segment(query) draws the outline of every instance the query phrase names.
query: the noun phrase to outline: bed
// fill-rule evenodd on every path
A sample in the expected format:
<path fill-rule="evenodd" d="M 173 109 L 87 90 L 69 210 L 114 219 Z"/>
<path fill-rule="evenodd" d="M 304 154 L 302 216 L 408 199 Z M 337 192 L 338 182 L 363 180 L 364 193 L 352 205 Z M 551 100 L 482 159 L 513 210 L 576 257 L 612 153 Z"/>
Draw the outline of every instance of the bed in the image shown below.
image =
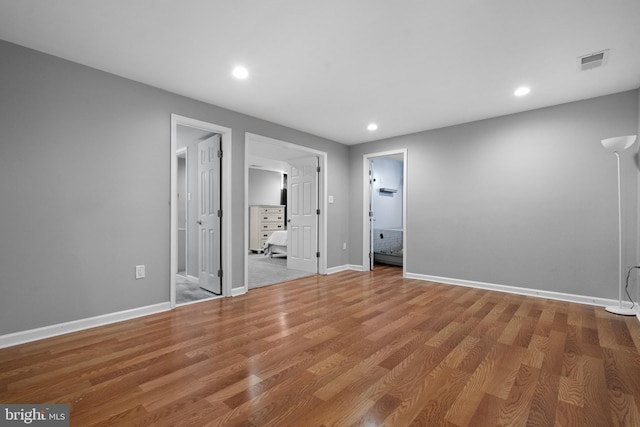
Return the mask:
<path fill-rule="evenodd" d="M 265 243 L 264 248 L 264 254 L 273 257 L 273 255 L 282 255 L 287 256 L 287 231 L 274 231 L 269 237 Z"/>

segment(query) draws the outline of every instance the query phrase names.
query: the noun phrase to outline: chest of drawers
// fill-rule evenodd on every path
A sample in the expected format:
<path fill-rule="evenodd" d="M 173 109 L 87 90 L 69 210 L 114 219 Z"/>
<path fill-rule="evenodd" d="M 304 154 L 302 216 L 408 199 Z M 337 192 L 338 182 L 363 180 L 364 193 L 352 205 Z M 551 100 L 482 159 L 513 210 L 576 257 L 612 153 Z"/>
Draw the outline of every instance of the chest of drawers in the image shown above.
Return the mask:
<path fill-rule="evenodd" d="M 278 205 L 254 205 L 250 207 L 249 245 L 249 250 L 256 252 L 262 252 L 266 241 L 273 232 L 279 230 L 284 230 L 285 219 L 284 206 Z"/>

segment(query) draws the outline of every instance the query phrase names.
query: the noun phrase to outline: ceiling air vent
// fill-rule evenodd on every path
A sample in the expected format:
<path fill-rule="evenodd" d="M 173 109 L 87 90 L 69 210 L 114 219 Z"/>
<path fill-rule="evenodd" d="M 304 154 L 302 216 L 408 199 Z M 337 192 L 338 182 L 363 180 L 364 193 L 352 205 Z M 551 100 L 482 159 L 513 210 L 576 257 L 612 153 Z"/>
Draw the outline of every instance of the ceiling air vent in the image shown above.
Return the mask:
<path fill-rule="evenodd" d="M 577 58 L 578 60 L 578 71 L 584 71 L 589 70 L 600 67 L 605 65 L 607 61 L 609 49 L 583 56 Z"/>

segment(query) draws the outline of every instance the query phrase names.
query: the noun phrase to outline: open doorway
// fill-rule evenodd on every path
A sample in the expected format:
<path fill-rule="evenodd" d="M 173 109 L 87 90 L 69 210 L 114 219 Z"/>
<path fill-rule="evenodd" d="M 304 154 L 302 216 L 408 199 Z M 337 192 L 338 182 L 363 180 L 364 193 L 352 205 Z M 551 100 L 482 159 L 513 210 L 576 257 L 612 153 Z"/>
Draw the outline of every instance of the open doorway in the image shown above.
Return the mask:
<path fill-rule="evenodd" d="M 326 164 L 326 153 L 282 141 L 246 133 L 246 185 L 245 198 L 247 233 L 247 246 L 245 268 L 245 281 L 247 289 L 278 283 L 326 271 L 326 253 L 322 250 L 326 245 L 325 231 L 326 227 L 324 193 L 326 185 L 322 166 Z"/>
<path fill-rule="evenodd" d="M 219 216 L 221 191 L 220 186 L 221 159 L 218 155 L 221 142 L 220 135 L 207 130 L 181 125 L 177 125 L 177 162 L 177 251 L 176 304 L 183 304 L 211 298 L 222 295 L 221 276 L 221 225 Z"/>
<path fill-rule="evenodd" d="M 403 277 L 406 272 L 405 261 L 406 257 L 405 242 L 406 207 L 406 149 L 365 155 L 363 159 L 364 179 L 364 216 L 363 265 L 366 270 L 371 270 L 381 264 L 402 267 Z"/>
<path fill-rule="evenodd" d="M 229 248 L 230 239 L 225 237 L 228 226 L 223 220 L 223 207 L 230 205 L 224 203 L 228 185 L 223 186 L 224 181 L 230 180 L 229 172 L 225 172 L 224 155 L 224 147 L 230 147 L 230 129 L 188 118 L 172 115 L 171 126 L 171 148 L 172 152 L 171 173 L 171 266 L 170 271 L 171 305 L 192 303 L 230 294 L 225 279 L 224 269 L 231 261 L 224 256 L 225 248 Z"/>

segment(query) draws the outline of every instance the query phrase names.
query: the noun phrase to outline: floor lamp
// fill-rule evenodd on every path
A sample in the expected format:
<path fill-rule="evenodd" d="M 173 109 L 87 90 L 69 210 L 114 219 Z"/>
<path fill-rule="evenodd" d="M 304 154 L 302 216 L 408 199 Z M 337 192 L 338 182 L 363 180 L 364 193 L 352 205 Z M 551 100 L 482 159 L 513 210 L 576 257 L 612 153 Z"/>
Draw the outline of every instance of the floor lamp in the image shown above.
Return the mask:
<path fill-rule="evenodd" d="M 604 148 L 614 153 L 617 160 L 618 206 L 618 238 L 619 250 L 618 254 L 619 264 L 618 278 L 619 284 L 619 304 L 616 306 L 608 306 L 604 309 L 609 312 L 621 315 L 636 315 L 635 311 L 631 308 L 623 307 L 622 302 L 623 286 L 622 273 L 623 269 L 622 252 L 622 224 L 621 201 L 621 185 L 620 162 L 619 152 L 629 148 L 635 141 L 638 135 L 630 135 L 603 139 L 601 142 Z"/>

